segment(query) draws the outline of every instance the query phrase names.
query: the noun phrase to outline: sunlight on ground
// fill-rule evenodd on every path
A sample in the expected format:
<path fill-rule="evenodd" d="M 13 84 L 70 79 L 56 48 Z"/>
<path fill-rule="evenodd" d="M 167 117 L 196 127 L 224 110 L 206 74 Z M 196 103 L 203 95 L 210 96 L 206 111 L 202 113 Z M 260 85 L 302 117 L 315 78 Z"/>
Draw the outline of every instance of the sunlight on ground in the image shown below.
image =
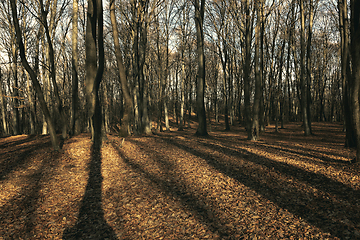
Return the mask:
<path fill-rule="evenodd" d="M 270 128 L 258 142 L 247 141 L 244 131 L 232 132 L 214 131 L 209 138 L 195 138 L 192 131 L 160 133 L 151 136 L 127 138 L 120 148 L 121 139 L 111 136 L 98 157 L 91 153 L 91 142 L 88 135 L 83 135 L 67 140 L 61 152 L 53 152 L 46 136 L 30 138 L 26 136 L 20 136 L 0 139 L 3 153 L 0 157 L 1 176 L 0 183 L 0 239 L 45 239 L 73 239 L 77 230 L 86 230 L 88 234 L 96 234 L 100 231 L 114 232 L 117 239 L 249 239 L 255 238 L 290 239 L 352 239 L 360 237 L 359 201 L 360 181 L 358 171 L 348 162 L 354 154 L 352 150 L 342 148 L 339 141 L 331 143 L 322 132 L 306 141 L 302 135 L 287 129 L 276 135 Z M 101 160 L 101 176 L 94 175 L 93 163 Z M 331 134 L 343 134 L 335 124 Z M 97 181 L 102 189 L 96 189 Z M 286 141 L 290 135 L 293 141 Z"/>

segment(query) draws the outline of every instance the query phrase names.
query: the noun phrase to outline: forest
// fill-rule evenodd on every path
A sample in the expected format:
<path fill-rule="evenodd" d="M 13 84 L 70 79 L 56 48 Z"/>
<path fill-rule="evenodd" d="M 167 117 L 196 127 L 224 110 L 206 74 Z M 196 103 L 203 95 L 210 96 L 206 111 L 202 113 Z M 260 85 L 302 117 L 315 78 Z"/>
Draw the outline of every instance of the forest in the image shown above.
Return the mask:
<path fill-rule="evenodd" d="M 105 1 L 101 3 L 102 21 L 91 20 L 87 1 L 48 0 L 44 2 L 33 0 L 16 2 L 13 9 L 9 1 L 1 1 L 1 13 L 1 135 L 62 133 L 63 138 L 90 131 L 93 125 L 90 120 L 94 110 L 90 98 L 93 82 L 97 81 L 103 133 L 115 132 L 125 136 L 135 134 L 149 134 L 153 131 L 169 130 L 172 120 L 180 131 L 189 124 L 192 114 L 203 115 L 201 126 L 219 122 L 219 116 L 225 116 L 225 130 L 231 130 L 231 126 L 239 124 L 246 127 L 250 139 L 256 140 L 265 127 L 274 121 L 277 131 L 287 122 L 303 121 L 305 135 L 311 135 L 311 121 L 344 122 L 348 133 L 346 146 L 356 146 L 355 125 L 352 115 L 353 68 L 349 3 L 345 1 L 298 0 L 280 1 L 227 1 L 223 0 L 202 2 L 196 6 L 193 1 L 174 1 L 168 0 L 148 1 Z M 97 32 L 101 23 L 102 36 L 93 36 L 93 49 L 87 49 L 90 36 L 86 35 L 90 26 Z M 204 134 L 208 131 L 203 127 L 199 134 Z M 13 23 L 16 14 L 18 29 Z M 99 72 L 99 79 L 90 80 Z M 19 39 L 22 43 L 23 50 L 18 46 Z"/>
<path fill-rule="evenodd" d="M 0 239 L 300 239 L 360 239 L 360 174 L 360 4 L 358 0 L 43 0 L 2 0 L 0 4 L 0 231 Z"/>

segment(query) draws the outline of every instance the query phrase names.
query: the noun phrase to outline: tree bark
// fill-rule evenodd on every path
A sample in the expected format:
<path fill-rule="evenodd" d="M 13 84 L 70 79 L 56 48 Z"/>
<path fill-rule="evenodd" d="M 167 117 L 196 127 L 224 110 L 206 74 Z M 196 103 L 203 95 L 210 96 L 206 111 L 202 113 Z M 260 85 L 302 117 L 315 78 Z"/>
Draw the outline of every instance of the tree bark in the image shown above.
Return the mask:
<path fill-rule="evenodd" d="M 251 139 L 255 141 L 259 139 L 260 127 L 259 123 L 261 92 L 261 84 L 262 80 L 261 77 L 262 77 L 260 64 L 260 60 L 261 56 L 260 57 L 261 31 L 262 19 L 261 15 L 262 1 L 260 0 L 256 0 L 255 2 L 255 6 L 257 14 L 257 21 L 255 29 L 255 92 L 253 110 L 253 120 L 251 134 Z"/>
<path fill-rule="evenodd" d="M 205 0 L 201 0 L 201 5 L 199 4 L 199 0 L 195 0 L 195 20 L 197 36 L 197 56 L 198 64 L 197 87 L 197 97 L 196 95 L 197 105 L 198 126 L 197 130 L 196 135 L 203 136 L 208 135 L 207 131 L 206 122 L 206 114 L 204 101 L 205 85 L 205 66 L 204 43 L 204 37 L 203 26 L 204 18 Z"/>
<path fill-rule="evenodd" d="M 114 40 L 115 52 L 119 73 L 120 81 L 124 99 L 124 114 L 121 125 L 120 135 L 124 137 L 131 135 L 130 127 L 130 123 L 133 109 L 133 103 L 128 86 L 127 74 L 126 73 L 123 62 L 123 59 L 120 47 L 119 38 L 118 28 L 116 19 L 115 8 L 115 0 L 110 0 L 110 17 L 112 26 L 113 36 Z"/>
<path fill-rule="evenodd" d="M 345 128 L 346 132 L 345 143 L 345 147 L 356 147 L 356 139 L 354 127 L 352 118 L 351 113 L 351 79 L 350 73 L 349 50 L 348 29 L 347 10 L 347 1 L 343 0 L 338 0 L 339 16 L 339 20 L 341 47 L 341 73 L 342 85 L 344 120 Z"/>
<path fill-rule="evenodd" d="M 301 54 L 300 58 L 301 64 L 300 69 L 300 73 L 301 95 L 301 103 L 303 122 L 304 128 L 304 132 L 305 136 L 311 135 L 311 131 L 308 120 L 309 119 L 308 114 L 308 94 L 306 81 L 305 54 L 305 20 L 304 5 L 303 0 L 300 0 L 300 9 L 301 29 L 300 38 L 301 50 Z"/>
<path fill-rule="evenodd" d="M 57 109 L 61 119 L 62 129 L 62 137 L 64 140 L 67 136 L 67 123 L 60 96 L 58 86 L 56 80 L 55 56 L 54 50 L 47 21 L 47 14 L 44 8 L 43 4 L 43 0 L 40 0 L 41 15 L 42 19 L 42 25 L 43 23 L 45 29 L 45 33 L 48 45 L 48 52 L 50 63 L 50 77 L 53 85 L 55 97 L 57 105 Z"/>
<path fill-rule="evenodd" d="M 356 138 L 357 146 L 356 157 L 355 161 L 360 163 L 360 104 L 359 100 L 360 86 L 360 0 L 351 0 L 351 39 L 352 57 L 353 77 L 352 100 L 352 116 L 354 123 Z"/>
<path fill-rule="evenodd" d="M 245 0 L 245 40 L 244 49 L 245 53 L 244 58 L 244 65 L 243 69 L 244 77 L 243 75 L 244 81 L 244 98 L 245 112 L 244 110 L 245 118 L 245 124 L 248 137 L 249 140 L 252 139 L 252 126 L 251 128 L 252 122 L 251 115 L 250 94 L 251 96 L 250 84 L 251 78 L 250 80 L 251 66 L 251 37 L 252 39 L 251 29 L 250 24 L 251 26 L 250 13 L 249 0 Z"/>
<path fill-rule="evenodd" d="M 8 135 L 9 131 L 8 130 L 8 126 L 6 118 L 6 108 L 5 97 L 3 92 L 2 81 L 3 83 L 1 68 L 0 69 L 0 98 L 1 116 L 1 120 L 2 124 L 3 132 L 4 135 Z"/>
<path fill-rule="evenodd" d="M 310 0 L 309 3 L 309 21 L 307 41 L 306 60 L 306 71 L 307 75 L 306 80 L 306 87 L 307 95 L 306 93 L 307 101 L 307 120 L 310 133 L 311 134 L 312 134 L 311 121 L 311 104 L 312 100 L 311 95 L 311 91 L 312 71 L 311 50 L 312 38 L 312 32 L 314 17 L 314 5 L 312 0 Z"/>
<path fill-rule="evenodd" d="M 72 96 L 71 111 L 70 130 L 71 128 L 70 133 L 71 135 L 75 135 L 79 133 L 80 131 L 78 128 L 79 125 L 77 124 L 78 118 L 78 112 L 79 108 L 78 107 L 79 103 L 78 90 L 78 81 L 79 83 L 78 74 L 78 0 L 73 0 L 73 7 L 72 30 Z"/>
<path fill-rule="evenodd" d="M 16 33 L 17 44 L 19 48 L 21 61 L 24 67 L 29 74 L 36 92 L 44 115 L 49 128 L 50 136 L 52 144 L 54 150 L 60 150 L 60 145 L 58 139 L 56 135 L 55 126 L 52 119 L 44 98 L 44 96 L 37 78 L 36 74 L 30 66 L 26 58 L 24 44 L 23 46 L 22 34 L 19 26 L 19 22 L 17 14 L 16 0 L 10 0 L 14 25 Z"/>
<path fill-rule="evenodd" d="M 18 55 L 17 57 L 18 51 L 16 45 L 16 40 L 15 31 L 13 26 L 10 26 L 11 36 L 11 53 L 12 61 L 11 65 L 14 83 L 13 84 L 13 94 L 12 104 L 13 114 L 12 118 L 13 122 L 13 135 L 17 135 L 20 134 L 20 121 L 19 108 L 18 110 L 19 104 L 19 96 L 18 75 L 18 64 L 17 66 L 18 59 Z"/>
<path fill-rule="evenodd" d="M 103 136 L 102 135 L 102 113 L 99 95 L 99 90 L 104 70 L 104 53 L 103 30 L 103 17 L 102 0 L 88 0 L 87 24 L 86 29 L 86 61 L 85 63 L 86 77 L 85 81 L 86 85 L 86 92 L 88 108 L 88 114 L 91 126 L 92 139 L 95 147 L 98 148 L 101 146 Z M 96 65 L 98 61 L 99 66 Z M 98 55 L 96 54 L 98 49 Z"/>

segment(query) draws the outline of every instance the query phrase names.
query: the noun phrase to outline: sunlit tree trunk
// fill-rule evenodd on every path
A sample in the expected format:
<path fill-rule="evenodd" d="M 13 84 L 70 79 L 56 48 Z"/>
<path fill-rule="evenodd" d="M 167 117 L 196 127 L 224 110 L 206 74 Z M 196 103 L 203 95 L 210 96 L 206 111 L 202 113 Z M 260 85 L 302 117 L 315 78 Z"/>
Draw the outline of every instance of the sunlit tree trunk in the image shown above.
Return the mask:
<path fill-rule="evenodd" d="M 120 81 L 124 99 L 124 105 L 125 110 L 121 125 L 120 134 L 125 137 L 131 134 L 130 127 L 133 108 L 133 103 L 128 86 L 127 74 L 126 73 L 123 62 L 123 59 L 120 47 L 119 38 L 118 28 L 116 19 L 115 8 L 115 0 L 110 0 L 110 17 L 112 26 L 114 42 L 116 59 L 117 59 L 117 65 L 118 65 Z"/>
<path fill-rule="evenodd" d="M 184 119 L 185 101 L 185 85 L 186 73 L 185 69 L 184 56 L 182 56 L 182 61 L 181 66 L 182 70 L 181 79 L 181 90 L 180 111 L 180 121 L 178 130 L 181 131 L 183 130 L 184 126 Z"/>
<path fill-rule="evenodd" d="M 24 67 L 29 74 L 36 92 L 41 107 L 47 123 L 49 128 L 50 136 L 53 148 L 56 150 L 60 149 L 59 141 L 56 135 L 55 127 L 49 111 L 45 101 L 44 96 L 37 78 L 36 74 L 30 66 L 26 58 L 24 44 L 23 45 L 22 34 L 19 26 L 19 22 L 17 14 L 16 0 L 10 0 L 14 25 L 16 33 L 17 44 L 19 48 L 21 61 Z"/>
<path fill-rule="evenodd" d="M 7 135 L 9 133 L 8 128 L 8 126 L 6 118 L 6 107 L 5 96 L 3 90 L 2 81 L 3 83 L 3 77 L 2 72 L 0 67 L 0 99 L 1 115 L 1 119 L 3 131 L 4 135 Z"/>
<path fill-rule="evenodd" d="M 62 137 L 64 140 L 67 136 L 67 122 L 64 110 L 62 105 L 62 100 L 61 100 L 57 82 L 56 81 L 55 55 L 52 40 L 50 34 L 50 32 L 47 21 L 47 13 L 44 9 L 43 2 L 43 0 L 40 0 L 40 5 L 42 17 L 42 24 L 44 25 L 46 37 L 48 45 L 48 54 L 50 62 L 50 76 L 52 83 L 54 91 L 56 101 L 57 105 L 57 109 L 59 113 L 61 119 L 62 131 Z"/>
<path fill-rule="evenodd" d="M 75 135 L 79 133 L 80 132 L 79 128 L 79 124 L 77 123 L 78 119 L 79 102 L 78 91 L 78 81 L 79 83 L 78 74 L 78 0 L 73 0 L 73 5 L 72 28 L 72 95 L 71 112 L 70 129 L 71 135 Z"/>
<path fill-rule="evenodd" d="M 12 84 L 13 94 L 12 104 L 13 114 L 12 118 L 13 122 L 13 134 L 16 135 L 20 134 L 20 125 L 19 104 L 19 95 L 18 74 L 18 58 L 17 54 L 18 54 L 16 43 L 15 30 L 13 26 L 10 27 L 11 35 L 11 59 L 12 63 L 11 64 L 13 79 L 13 86 Z"/>

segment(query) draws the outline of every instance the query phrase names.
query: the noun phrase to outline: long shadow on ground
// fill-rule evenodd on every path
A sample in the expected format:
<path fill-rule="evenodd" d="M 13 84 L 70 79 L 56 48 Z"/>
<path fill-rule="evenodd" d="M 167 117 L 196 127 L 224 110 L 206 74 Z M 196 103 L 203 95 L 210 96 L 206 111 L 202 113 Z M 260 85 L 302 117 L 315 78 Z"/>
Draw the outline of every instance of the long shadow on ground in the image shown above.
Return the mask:
<path fill-rule="evenodd" d="M 113 240 L 118 239 L 114 231 L 107 223 L 104 217 L 104 212 L 102 208 L 102 184 L 103 178 L 101 172 L 102 157 L 101 156 L 100 148 L 95 148 L 93 145 L 92 149 L 91 160 L 89 164 L 89 176 L 88 181 L 83 199 L 80 207 L 78 219 L 74 227 L 65 229 L 63 236 L 63 240 L 88 239 L 92 239 L 96 240 L 101 239 L 109 239 Z"/>
<path fill-rule="evenodd" d="M 30 156 L 38 150 L 51 146 L 51 142 L 47 141 L 47 137 L 42 136 L 40 137 L 29 136 L 24 139 L 17 140 L 4 144 L 0 146 L 0 151 L 3 151 L 3 153 L 0 157 L 0 180 L 5 180 L 8 175 L 12 172 L 22 167 L 26 167 Z M 33 143 L 37 141 L 35 140 L 39 140 L 39 142 Z"/>
<path fill-rule="evenodd" d="M 245 161 L 260 165 L 266 168 L 266 172 L 250 166 L 239 163 L 230 163 L 214 156 L 206 152 L 198 150 L 192 147 L 189 140 L 180 141 L 169 137 L 164 137 L 165 141 L 170 144 L 203 159 L 211 166 L 228 176 L 251 188 L 279 206 L 304 219 L 311 224 L 342 239 L 355 239 L 359 237 L 355 232 L 354 225 L 360 222 L 360 210 L 356 200 L 360 197 L 359 191 L 351 188 L 341 183 L 328 178 L 320 174 L 312 173 L 288 164 L 277 162 L 265 157 L 254 154 L 245 150 L 241 151 L 219 146 L 215 144 L 200 142 L 196 142 L 210 149 L 219 151 L 227 155 L 236 157 Z M 270 172 L 274 172 L 286 177 L 292 177 L 307 184 L 312 185 L 324 192 L 305 192 L 288 182 L 269 178 L 265 183 L 263 177 Z M 342 212 L 346 214 L 348 219 L 339 219 L 336 213 Z M 331 214 L 335 212 L 335 215 Z"/>
<path fill-rule="evenodd" d="M 213 233 L 217 232 L 222 239 L 234 239 L 230 237 L 236 233 L 230 228 L 225 225 L 221 220 L 216 217 L 216 212 L 213 211 L 210 206 L 205 204 L 205 202 L 188 189 L 186 185 L 182 182 L 172 163 L 165 159 L 163 155 L 159 155 L 155 153 L 144 144 L 139 142 L 133 141 L 130 139 L 129 141 L 136 145 L 145 152 L 150 151 L 152 156 L 156 156 L 156 159 L 151 159 L 157 162 L 159 167 L 161 167 L 165 177 L 159 177 L 150 173 L 139 164 L 129 159 L 117 145 L 113 144 L 112 145 L 117 151 L 118 155 L 122 158 L 127 165 L 140 174 L 145 177 L 161 189 L 164 193 L 177 199 L 181 202 L 182 206 L 186 209 L 201 222 L 209 227 Z"/>
<path fill-rule="evenodd" d="M 28 170 L 26 175 L 20 176 L 25 179 L 26 183 L 19 194 L 17 194 L 12 198 L 8 200 L 6 204 L 3 205 L 0 211 L 0 226 L 7 226 L 0 230 L 0 236 L 4 239 L 33 239 L 36 232 L 35 228 L 37 223 L 38 215 L 37 210 L 44 198 L 44 194 L 41 190 L 44 184 L 47 180 L 52 178 L 53 172 L 49 170 L 56 167 L 58 163 L 59 153 L 54 151 L 50 159 L 44 159 L 38 162 L 38 168 L 32 171 Z M 18 158 L 22 165 L 30 164 L 31 160 L 32 159 L 23 154 L 21 154 L 20 158 Z M 26 152 L 30 153 L 37 150 L 42 145 L 47 145 L 43 143 L 35 145 L 29 145 Z M 14 231 L 14 226 L 19 227 Z"/>

